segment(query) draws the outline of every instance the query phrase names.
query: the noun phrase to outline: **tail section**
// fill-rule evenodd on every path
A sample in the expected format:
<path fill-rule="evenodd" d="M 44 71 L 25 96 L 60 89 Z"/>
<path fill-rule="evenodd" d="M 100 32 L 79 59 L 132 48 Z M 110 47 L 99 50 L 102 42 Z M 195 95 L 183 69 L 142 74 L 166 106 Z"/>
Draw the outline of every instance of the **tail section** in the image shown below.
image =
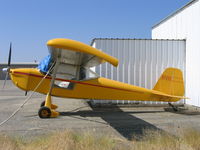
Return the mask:
<path fill-rule="evenodd" d="M 185 91 L 184 90 L 184 84 L 182 72 L 181 70 L 174 68 L 167 68 L 163 73 L 161 76 L 153 89 L 154 90 L 162 92 L 166 94 L 177 96 L 183 96 Z"/>

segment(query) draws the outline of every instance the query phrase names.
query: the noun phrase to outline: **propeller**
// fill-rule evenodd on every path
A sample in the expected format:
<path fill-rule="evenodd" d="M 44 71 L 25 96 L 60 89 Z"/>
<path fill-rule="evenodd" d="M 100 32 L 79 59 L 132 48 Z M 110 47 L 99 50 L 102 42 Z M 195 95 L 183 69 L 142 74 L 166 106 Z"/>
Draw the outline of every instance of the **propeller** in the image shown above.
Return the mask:
<path fill-rule="evenodd" d="M 9 55 L 8 59 L 8 63 L 7 68 L 3 68 L 2 71 L 6 73 L 5 79 L 3 85 L 3 89 L 4 89 L 8 76 L 10 71 L 11 61 L 12 45 L 12 43 L 10 43 Z"/>

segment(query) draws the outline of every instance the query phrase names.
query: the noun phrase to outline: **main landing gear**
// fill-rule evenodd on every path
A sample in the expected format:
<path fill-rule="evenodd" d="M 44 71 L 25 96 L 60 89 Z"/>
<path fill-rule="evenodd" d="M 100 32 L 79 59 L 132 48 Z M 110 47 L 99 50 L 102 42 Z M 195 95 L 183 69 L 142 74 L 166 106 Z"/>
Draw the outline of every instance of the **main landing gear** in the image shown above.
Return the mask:
<path fill-rule="evenodd" d="M 38 112 L 39 117 L 42 118 L 53 118 L 59 116 L 59 112 L 58 112 L 54 110 L 58 107 L 56 106 L 58 105 L 52 104 L 51 98 L 51 95 L 47 94 L 46 99 L 46 100 L 41 103 L 41 106 Z"/>

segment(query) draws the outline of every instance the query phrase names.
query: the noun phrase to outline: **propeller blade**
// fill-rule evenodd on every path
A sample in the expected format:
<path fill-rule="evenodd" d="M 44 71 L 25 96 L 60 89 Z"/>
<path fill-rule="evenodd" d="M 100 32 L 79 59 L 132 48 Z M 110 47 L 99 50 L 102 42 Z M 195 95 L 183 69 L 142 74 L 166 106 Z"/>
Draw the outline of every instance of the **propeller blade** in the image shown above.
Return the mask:
<path fill-rule="evenodd" d="M 11 63 L 11 59 L 12 47 L 12 43 L 10 43 L 9 55 L 8 60 L 8 66 L 9 68 Z"/>
<path fill-rule="evenodd" d="M 4 87 L 5 87 L 8 76 L 9 72 L 7 72 L 6 75 L 3 85 L 2 89 L 4 89 Z"/>
<path fill-rule="evenodd" d="M 5 68 L 2 70 L 7 72 L 6 73 L 5 79 L 3 84 L 3 88 L 2 86 L 3 90 L 6 84 L 6 82 L 8 78 L 10 70 L 11 62 L 12 46 L 12 43 L 10 43 L 10 47 L 9 51 L 8 62 L 7 68 Z"/>

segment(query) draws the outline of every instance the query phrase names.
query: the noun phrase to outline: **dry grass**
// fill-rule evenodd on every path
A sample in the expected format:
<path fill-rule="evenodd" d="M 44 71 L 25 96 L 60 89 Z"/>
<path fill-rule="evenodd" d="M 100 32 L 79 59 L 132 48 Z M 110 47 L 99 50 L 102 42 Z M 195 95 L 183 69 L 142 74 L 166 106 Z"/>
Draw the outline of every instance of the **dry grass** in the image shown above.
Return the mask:
<path fill-rule="evenodd" d="M 145 132 L 145 136 L 143 137 L 141 141 L 131 141 L 133 142 L 132 144 L 136 150 L 177 150 L 200 150 L 200 132 L 196 130 L 192 129 L 184 129 L 186 130 L 181 130 L 178 137 L 165 132 L 157 131 L 146 130 Z"/>
<path fill-rule="evenodd" d="M 200 132 L 192 129 L 181 130 L 179 137 L 174 136 L 169 134 L 158 131 L 147 130 L 143 132 L 145 132 L 145 136 L 139 141 L 133 139 L 132 141 L 127 141 L 125 140 L 112 138 L 108 136 L 97 136 L 90 133 L 84 133 L 82 134 L 69 131 L 60 132 L 56 132 L 50 135 L 37 138 L 31 141 L 26 141 L 18 139 L 14 139 L 4 135 L 0 136 L 0 149 L 5 150 L 129 150 L 127 149 L 134 150 L 200 150 Z"/>
<path fill-rule="evenodd" d="M 0 138 L 0 149 L 3 150 L 18 150 L 19 148 L 16 140 L 13 139 L 5 135 L 1 135 Z"/>
<path fill-rule="evenodd" d="M 58 132 L 58 133 L 51 136 L 45 140 L 41 140 L 34 141 L 24 148 L 26 150 L 36 150 L 34 149 L 43 150 L 43 149 L 54 150 L 95 150 L 93 149 L 97 150 L 112 149 L 113 145 L 112 140 L 106 137 L 100 137 L 98 138 L 91 135 L 92 134 L 85 133 L 82 135 L 76 134 L 72 132 L 67 131 L 65 132 Z"/>

